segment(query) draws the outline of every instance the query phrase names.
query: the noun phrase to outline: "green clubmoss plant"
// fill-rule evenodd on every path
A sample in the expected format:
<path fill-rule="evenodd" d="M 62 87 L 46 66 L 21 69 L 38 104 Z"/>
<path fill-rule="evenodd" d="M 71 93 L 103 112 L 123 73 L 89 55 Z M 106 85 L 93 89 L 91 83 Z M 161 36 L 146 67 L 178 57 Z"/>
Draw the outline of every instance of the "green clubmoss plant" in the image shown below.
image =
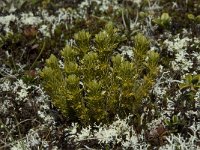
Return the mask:
<path fill-rule="evenodd" d="M 58 58 L 52 54 L 49 59 L 46 60 L 46 65 L 41 72 L 44 88 L 51 98 L 53 105 L 59 109 L 62 113 L 65 116 L 72 121 L 78 121 L 85 125 L 96 122 L 97 123 L 101 122 L 106 123 L 113 121 L 115 115 L 119 115 L 120 117 L 124 117 L 131 113 L 138 113 L 141 108 L 143 108 L 142 101 L 146 96 L 147 98 L 158 72 L 158 64 L 159 54 L 153 51 L 149 51 L 149 40 L 141 34 L 136 35 L 134 39 L 135 45 L 133 49 L 134 57 L 132 61 L 128 61 L 119 54 L 116 54 L 115 48 L 116 49 L 121 40 L 117 29 L 113 27 L 112 23 L 108 23 L 102 31 L 94 36 L 85 31 L 81 31 L 74 35 L 76 43 L 74 46 L 67 45 L 61 52 L 63 63 L 63 67 L 61 67 Z"/>

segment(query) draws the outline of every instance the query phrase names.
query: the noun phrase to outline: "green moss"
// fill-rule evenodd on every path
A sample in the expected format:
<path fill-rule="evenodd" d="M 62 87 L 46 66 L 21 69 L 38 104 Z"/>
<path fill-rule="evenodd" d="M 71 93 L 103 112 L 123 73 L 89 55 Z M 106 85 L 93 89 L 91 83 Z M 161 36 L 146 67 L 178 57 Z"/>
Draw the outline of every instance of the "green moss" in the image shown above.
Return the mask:
<path fill-rule="evenodd" d="M 136 35 L 134 40 L 135 44 L 133 50 L 134 58 L 132 61 L 128 61 L 119 54 L 116 54 L 115 50 L 122 39 L 119 35 L 117 29 L 110 23 L 106 25 L 104 30 L 94 36 L 84 31 L 77 32 L 74 37 L 77 43 L 73 46 L 68 45 L 60 52 L 64 60 L 64 68 L 59 67 L 58 59 L 53 55 L 48 59 L 47 59 L 45 68 L 42 70 L 41 75 L 45 89 L 50 96 L 54 105 L 61 111 L 63 115 L 74 121 L 79 121 L 84 125 L 96 122 L 99 123 L 101 122 L 106 123 L 114 120 L 113 116 L 117 114 L 121 117 L 125 117 L 128 113 L 139 113 L 139 109 L 142 107 L 142 102 L 143 98 L 148 97 L 149 91 L 154 84 L 154 80 L 158 72 L 157 62 L 159 57 L 158 53 L 149 50 L 149 40 L 141 34 Z M 78 120 L 74 120 L 71 118 L 78 118 Z"/>

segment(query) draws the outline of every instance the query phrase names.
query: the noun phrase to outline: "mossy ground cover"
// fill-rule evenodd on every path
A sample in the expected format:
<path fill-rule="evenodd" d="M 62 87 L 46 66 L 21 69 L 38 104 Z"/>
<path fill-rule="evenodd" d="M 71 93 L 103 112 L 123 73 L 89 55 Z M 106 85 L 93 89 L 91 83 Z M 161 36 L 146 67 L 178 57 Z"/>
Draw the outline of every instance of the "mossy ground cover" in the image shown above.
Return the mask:
<path fill-rule="evenodd" d="M 183 1 L 179 0 L 96 0 L 71 0 L 67 1 L 49 0 L 2 0 L 0 4 L 0 137 L 0 149 L 107 149 L 196 149 L 200 148 L 200 35 L 200 0 Z"/>

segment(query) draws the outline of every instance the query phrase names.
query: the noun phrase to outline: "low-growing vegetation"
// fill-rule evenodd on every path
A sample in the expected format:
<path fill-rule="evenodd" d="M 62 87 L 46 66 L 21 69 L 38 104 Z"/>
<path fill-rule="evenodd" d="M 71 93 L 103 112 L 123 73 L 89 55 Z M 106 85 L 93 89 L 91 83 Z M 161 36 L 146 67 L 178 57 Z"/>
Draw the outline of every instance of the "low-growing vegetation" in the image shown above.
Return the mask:
<path fill-rule="evenodd" d="M 165 150 L 178 149 L 182 150 L 186 149 L 195 150 L 200 148 L 200 14 L 200 0 L 181 1 L 177 0 L 73 0 L 66 1 L 52 0 L 1 0 L 0 5 L 0 139 L 0 149 L 25 150 L 50 149 L 55 150 L 98 149 L 144 149 L 148 150 L 153 149 Z"/>

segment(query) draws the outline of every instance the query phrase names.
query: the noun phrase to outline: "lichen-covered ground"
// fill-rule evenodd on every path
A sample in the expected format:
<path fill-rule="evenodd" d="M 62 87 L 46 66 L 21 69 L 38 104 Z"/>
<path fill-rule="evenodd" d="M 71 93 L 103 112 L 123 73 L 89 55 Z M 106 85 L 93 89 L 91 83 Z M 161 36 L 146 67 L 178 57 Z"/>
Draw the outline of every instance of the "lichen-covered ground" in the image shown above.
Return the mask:
<path fill-rule="evenodd" d="M 200 0 L 65 0 L 1 0 L 0 3 L 0 149 L 25 150 L 33 150 L 46 149 L 53 150 L 94 149 L 152 149 L 169 150 L 176 149 L 185 150 L 183 149 L 193 150 L 200 149 Z M 143 33 L 146 37 L 150 39 L 151 45 L 150 49 L 156 51 L 160 54 L 159 65 L 159 74 L 153 87 L 149 92 L 149 95 L 143 100 L 145 105 L 141 109 L 141 125 L 139 129 L 134 126 L 130 121 L 134 118 L 134 114 L 127 115 L 127 118 L 119 118 L 116 113 L 116 118 L 114 122 L 110 124 L 101 124 L 82 127 L 77 122 L 68 122 L 66 118 L 51 104 L 51 98 L 44 92 L 39 72 L 44 67 L 45 61 L 51 54 L 58 56 L 67 43 L 70 45 L 74 43 L 73 37 L 74 33 L 84 29 L 93 34 L 98 33 L 110 20 L 119 30 L 119 34 L 125 38 L 124 42 L 120 44 L 116 51 L 127 58 L 132 57 L 133 37 L 138 33 Z"/>

